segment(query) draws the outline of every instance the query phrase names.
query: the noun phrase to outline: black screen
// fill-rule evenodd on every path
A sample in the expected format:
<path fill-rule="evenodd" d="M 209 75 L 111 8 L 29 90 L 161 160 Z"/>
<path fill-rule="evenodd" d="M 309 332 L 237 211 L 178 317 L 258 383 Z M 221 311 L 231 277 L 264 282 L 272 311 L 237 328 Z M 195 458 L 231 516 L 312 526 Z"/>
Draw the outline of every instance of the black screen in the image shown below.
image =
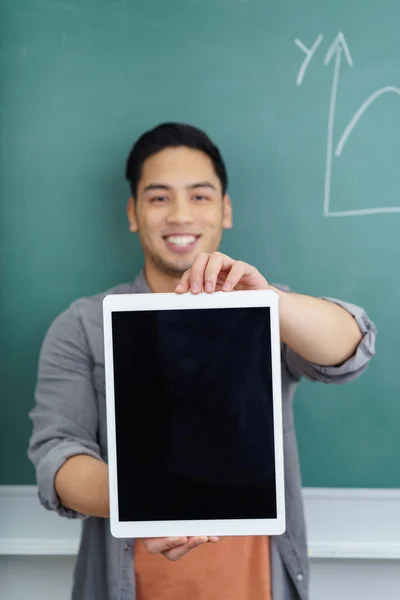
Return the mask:
<path fill-rule="evenodd" d="M 270 326 L 270 309 L 265 307 L 247 308 L 116 312 L 112 314 L 119 512 L 120 521 L 137 521 L 276 518 L 276 503 Z"/>

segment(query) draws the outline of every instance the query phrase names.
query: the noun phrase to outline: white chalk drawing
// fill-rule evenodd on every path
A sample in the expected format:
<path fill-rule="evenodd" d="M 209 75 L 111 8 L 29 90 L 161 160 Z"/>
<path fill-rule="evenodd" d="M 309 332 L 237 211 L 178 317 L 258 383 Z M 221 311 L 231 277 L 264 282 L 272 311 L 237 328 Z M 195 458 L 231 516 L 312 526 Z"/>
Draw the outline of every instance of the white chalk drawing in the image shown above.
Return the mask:
<path fill-rule="evenodd" d="M 400 95 L 400 89 L 392 86 L 387 86 L 380 89 L 375 92 L 365 101 L 346 127 L 342 136 L 337 146 L 335 153 L 338 158 L 340 156 L 347 141 L 352 131 L 355 127 L 360 119 L 368 108 L 379 97 L 387 93 L 394 93 Z"/>
<path fill-rule="evenodd" d="M 308 49 L 299 39 L 295 39 L 296 45 L 307 55 L 303 62 L 299 71 L 296 82 L 297 86 L 301 86 L 303 79 L 309 64 L 313 56 L 321 42 L 323 38 L 323 34 L 319 34 L 316 40 L 311 49 Z"/>
<path fill-rule="evenodd" d="M 355 66 L 343 33 L 339 32 L 329 48 L 323 62 L 325 66 L 329 65 L 333 57 L 335 56 L 333 77 L 329 109 L 327 139 L 323 213 L 325 217 L 343 217 L 400 212 L 400 206 L 385 207 L 339 211 L 330 211 L 332 172 L 333 158 L 341 156 L 344 148 L 351 134 L 366 111 L 378 98 L 388 93 L 394 93 L 400 96 L 400 88 L 389 86 L 382 87 L 376 91 L 363 103 L 350 120 L 343 133 L 334 152 L 333 144 L 336 108 L 342 58 L 343 54 L 350 68 Z M 301 86 L 307 69 L 315 53 L 322 41 L 324 35 L 320 33 L 310 50 L 299 39 L 295 39 L 295 43 L 306 55 L 296 79 L 296 85 Z"/>
<path fill-rule="evenodd" d="M 353 67 L 353 62 L 344 37 L 342 33 L 340 33 L 331 45 L 324 60 L 324 65 L 329 65 L 330 61 L 335 55 L 334 73 L 331 94 L 328 122 L 327 149 L 324 194 L 324 215 L 329 217 L 330 211 L 330 198 L 332 169 L 333 151 L 333 142 L 335 115 L 336 108 L 337 94 L 339 83 L 342 54 L 343 51 L 350 67 Z"/>

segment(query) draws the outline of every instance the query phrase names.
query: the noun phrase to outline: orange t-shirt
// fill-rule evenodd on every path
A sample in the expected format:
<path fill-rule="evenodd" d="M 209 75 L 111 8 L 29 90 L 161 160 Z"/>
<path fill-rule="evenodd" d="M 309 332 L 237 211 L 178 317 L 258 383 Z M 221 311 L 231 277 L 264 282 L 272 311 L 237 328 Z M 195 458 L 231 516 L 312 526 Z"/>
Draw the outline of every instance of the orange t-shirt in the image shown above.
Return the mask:
<path fill-rule="evenodd" d="M 194 549 L 178 561 L 169 561 L 162 555 L 150 555 L 139 540 L 135 547 L 135 563 L 137 600 L 271 600 L 270 561 L 270 552 L 269 539 L 264 536 L 241 536 L 237 537 L 221 537 L 217 543 L 205 543 Z"/>

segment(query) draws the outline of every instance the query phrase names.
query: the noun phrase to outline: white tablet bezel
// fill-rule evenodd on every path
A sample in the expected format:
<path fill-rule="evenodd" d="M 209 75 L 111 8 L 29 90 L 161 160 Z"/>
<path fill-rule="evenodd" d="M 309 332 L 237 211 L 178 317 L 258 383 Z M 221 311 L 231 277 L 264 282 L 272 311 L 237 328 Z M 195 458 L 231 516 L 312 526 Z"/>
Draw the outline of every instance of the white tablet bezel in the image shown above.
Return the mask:
<path fill-rule="evenodd" d="M 193 295 L 189 293 L 182 295 L 172 293 L 122 294 L 107 295 L 103 301 L 103 311 L 106 402 L 109 479 L 110 525 L 112 535 L 117 538 L 133 538 L 183 536 L 279 535 L 285 532 L 285 510 L 282 411 L 281 384 L 281 363 L 278 294 L 273 290 L 254 291 L 218 292 L 210 294 Z M 275 461 L 277 517 L 273 519 L 184 520 L 180 521 L 141 521 L 123 522 L 119 520 L 118 507 L 117 465 L 114 387 L 112 329 L 112 312 L 124 311 L 175 310 L 190 309 L 233 308 L 236 307 L 269 307 L 271 320 L 271 348 Z"/>

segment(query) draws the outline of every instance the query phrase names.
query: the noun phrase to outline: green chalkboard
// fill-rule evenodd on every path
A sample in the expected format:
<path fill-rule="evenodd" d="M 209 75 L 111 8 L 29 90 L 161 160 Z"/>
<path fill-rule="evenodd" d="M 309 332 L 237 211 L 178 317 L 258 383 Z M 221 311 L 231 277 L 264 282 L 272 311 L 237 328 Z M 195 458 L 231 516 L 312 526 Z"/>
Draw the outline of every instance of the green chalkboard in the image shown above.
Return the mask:
<path fill-rule="evenodd" d="M 33 484 L 34 472 L 26 456 L 38 354 L 43 336 L 52 319 L 74 299 L 132 279 L 141 265 L 140 246 L 128 230 L 125 213 L 128 188 L 123 176 L 125 158 L 134 139 L 144 130 L 164 120 L 186 121 L 206 129 L 222 149 L 231 176 L 230 191 L 234 204 L 235 228 L 224 238 L 223 251 L 258 266 L 270 281 L 286 283 L 299 292 L 340 297 L 365 306 L 379 328 L 378 353 L 365 376 L 343 388 L 303 383 L 294 402 L 304 485 L 311 486 L 400 487 L 399 309 L 400 289 L 400 135 L 400 38 L 398 32 L 400 8 L 395 0 L 321 2 L 317 0 L 60 0 L 0 0 L 0 399 L 0 484 Z"/>

